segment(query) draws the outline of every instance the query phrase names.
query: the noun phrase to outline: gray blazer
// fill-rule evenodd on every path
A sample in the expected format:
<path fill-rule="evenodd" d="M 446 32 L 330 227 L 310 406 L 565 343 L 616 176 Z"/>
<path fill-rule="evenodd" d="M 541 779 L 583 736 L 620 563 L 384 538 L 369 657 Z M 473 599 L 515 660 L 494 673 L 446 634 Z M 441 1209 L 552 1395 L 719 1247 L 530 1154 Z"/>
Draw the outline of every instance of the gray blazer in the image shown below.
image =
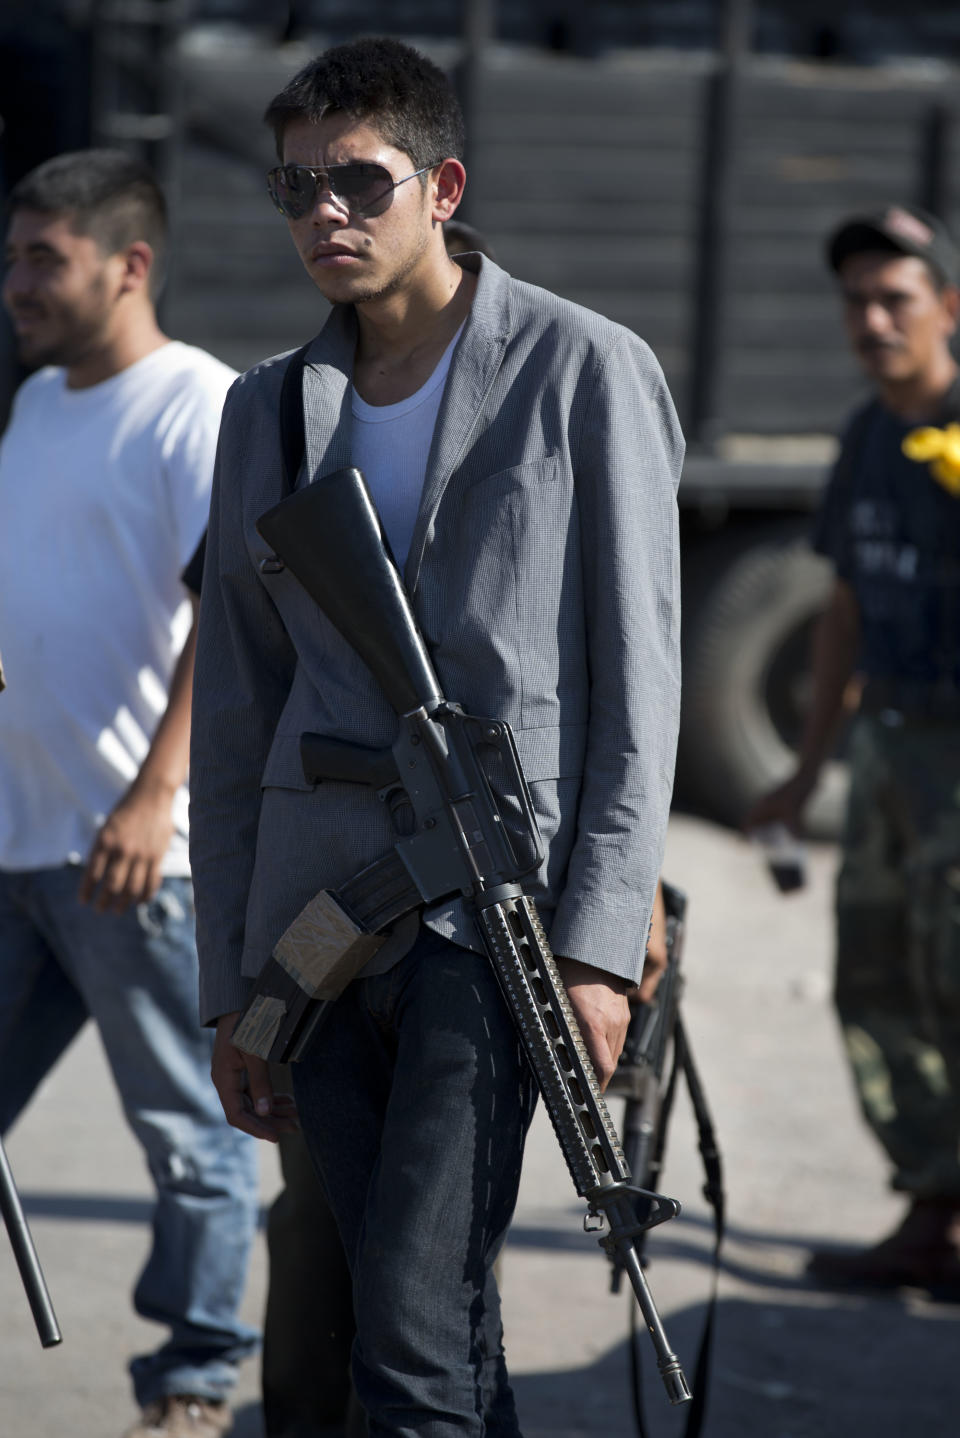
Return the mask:
<path fill-rule="evenodd" d="M 480 273 L 472 309 L 455 351 L 439 414 L 404 578 L 445 692 L 471 712 L 511 723 L 549 853 L 535 889 L 555 951 L 636 980 L 640 974 L 670 802 L 679 710 L 679 578 L 676 491 L 684 446 L 669 394 L 653 354 L 632 332 L 508 275 L 489 260 L 471 254 L 462 261 Z M 297 750 L 304 729 L 379 747 L 393 742 L 396 719 L 361 661 L 287 572 L 260 568 L 269 552 L 254 523 L 283 493 L 277 406 L 287 355 L 261 363 L 236 381 L 226 400 L 215 476 L 198 641 L 191 764 L 191 842 L 204 1022 L 243 1005 L 250 984 L 281 933 L 316 890 L 337 885 L 391 847 L 394 837 L 380 801 L 357 785 L 305 782 Z M 350 383 L 357 328 L 353 307 L 339 306 L 309 349 L 303 384 L 306 437 L 305 479 L 351 463 Z M 426 922 L 470 948 L 476 932 L 458 903 L 431 909 Z"/>

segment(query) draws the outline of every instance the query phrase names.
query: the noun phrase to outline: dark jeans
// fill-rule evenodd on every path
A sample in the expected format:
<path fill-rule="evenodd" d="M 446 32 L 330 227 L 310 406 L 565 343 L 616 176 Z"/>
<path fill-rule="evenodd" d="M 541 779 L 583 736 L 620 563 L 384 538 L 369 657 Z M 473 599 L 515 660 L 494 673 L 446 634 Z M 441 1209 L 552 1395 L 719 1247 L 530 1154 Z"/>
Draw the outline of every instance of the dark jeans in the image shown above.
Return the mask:
<path fill-rule="evenodd" d="M 354 1333 L 352 1283 L 342 1244 L 329 1204 L 300 1133 L 281 1135 L 280 1156 L 285 1186 L 269 1209 L 266 1234 L 269 1259 L 269 1284 L 264 1322 L 262 1364 L 262 1392 L 266 1438 L 350 1438 L 363 1430 L 351 1420 L 350 1354 Z M 292 1085 L 288 1072 L 282 1070 L 286 1087 Z"/>
<path fill-rule="evenodd" d="M 210 1078 L 212 1034 L 200 1028 L 196 1013 L 197 964 L 191 883 L 187 878 L 167 878 L 153 901 L 121 914 L 100 914 L 77 900 L 81 869 L 69 867 L 0 875 L 0 1132 L 13 1121 L 89 1015 L 97 1025 L 127 1119 L 146 1156 L 156 1193 L 151 1253 L 135 1288 L 134 1305 L 141 1316 L 169 1326 L 172 1335 L 156 1352 L 134 1358 L 130 1366 L 138 1402 L 143 1406 L 168 1393 L 189 1393 L 213 1399 L 224 1398 L 235 1382 L 238 1361 L 256 1350 L 257 1334 L 238 1316 L 258 1210 L 257 1158 L 254 1140 L 227 1125 Z"/>
<path fill-rule="evenodd" d="M 293 1069 L 300 1123 L 331 1203 L 352 1271 L 356 1328 L 351 1371 L 357 1396 L 367 1415 L 370 1438 L 484 1438 L 517 1438 L 519 1431 L 504 1360 L 497 1290 L 492 1269 L 515 1206 L 524 1142 L 535 1102 L 534 1084 L 489 961 L 424 930 L 411 951 L 388 973 L 354 982 L 338 1001 L 307 1058 Z"/>

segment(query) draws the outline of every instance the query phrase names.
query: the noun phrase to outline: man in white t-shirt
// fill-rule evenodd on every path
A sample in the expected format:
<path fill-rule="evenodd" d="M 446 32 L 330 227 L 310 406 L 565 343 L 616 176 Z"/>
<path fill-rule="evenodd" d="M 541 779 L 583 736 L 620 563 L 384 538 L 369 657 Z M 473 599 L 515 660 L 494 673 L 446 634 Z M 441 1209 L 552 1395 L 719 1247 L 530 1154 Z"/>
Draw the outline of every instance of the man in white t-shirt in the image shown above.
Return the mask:
<path fill-rule="evenodd" d="M 136 1311 L 172 1330 L 163 1348 L 131 1361 L 135 1393 L 144 1414 L 129 1434 L 213 1436 L 231 1425 L 226 1399 L 240 1359 L 256 1346 L 256 1333 L 237 1319 L 256 1216 L 254 1143 L 226 1124 L 209 1077 L 211 1038 L 196 1015 L 197 966 L 186 826 L 186 780 L 194 642 L 193 615 L 179 575 L 205 526 L 220 413 L 233 372 L 204 351 L 166 339 L 153 310 L 165 234 L 164 199 L 148 170 L 121 152 L 97 150 L 56 157 L 24 178 L 11 193 L 3 301 L 11 317 L 23 362 L 35 371 L 21 388 L 0 451 L 0 628 L 9 687 L 0 708 L 0 1130 L 7 1128 L 88 1016 L 96 1022 L 132 1129 L 143 1147 L 157 1191 L 152 1252 L 135 1290 Z"/>

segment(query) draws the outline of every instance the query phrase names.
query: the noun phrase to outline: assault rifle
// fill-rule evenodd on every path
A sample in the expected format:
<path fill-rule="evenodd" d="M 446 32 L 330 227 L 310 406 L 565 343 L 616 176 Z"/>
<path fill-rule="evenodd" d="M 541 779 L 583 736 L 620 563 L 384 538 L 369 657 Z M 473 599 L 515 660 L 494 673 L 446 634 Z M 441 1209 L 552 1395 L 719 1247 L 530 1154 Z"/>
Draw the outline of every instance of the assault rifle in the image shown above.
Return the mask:
<path fill-rule="evenodd" d="M 630 1169 L 644 1189 L 659 1186 L 664 1160 L 668 1128 L 679 1075 L 685 1078 L 696 1123 L 705 1176 L 703 1193 L 714 1214 L 714 1244 L 711 1287 L 694 1375 L 694 1400 L 687 1413 L 683 1438 L 698 1438 L 704 1422 L 710 1370 L 725 1203 L 722 1162 L 709 1109 L 680 1014 L 684 980 L 682 962 L 687 903 L 684 893 L 664 881 L 662 887 L 666 919 L 667 964 L 651 1001 L 634 1004 L 626 1041 L 607 1093 L 625 1098 L 621 1129 L 623 1146 Z M 648 1438 L 643 1408 L 641 1355 L 635 1339 L 635 1314 L 631 1308 L 630 1373 L 638 1438 Z M 611 1291 L 619 1293 L 624 1270 L 616 1250 L 607 1249 L 612 1264 Z M 638 1236 L 637 1250 L 643 1263 L 646 1233 Z"/>
<path fill-rule="evenodd" d="M 621 1132 L 624 1152 L 632 1173 L 646 1187 L 655 1187 L 659 1179 L 665 1143 L 664 1107 L 668 1091 L 667 1064 L 674 1041 L 683 983 L 681 965 L 686 896 L 664 881 L 662 887 L 666 920 L 667 963 L 651 1001 L 633 1004 L 630 1024 L 617 1069 L 608 1086 L 608 1095 L 623 1095 L 625 1101 Z M 612 1255 L 611 1290 L 619 1293 L 623 1271 L 616 1254 Z M 642 1235 L 637 1246 L 643 1251 Z"/>
<path fill-rule="evenodd" d="M 256 524 L 263 538 L 368 666 L 399 718 L 399 733 L 391 749 L 378 751 L 310 734 L 300 740 L 305 775 L 314 783 L 332 779 L 373 785 L 398 815 L 413 819 L 390 853 L 339 888 L 317 894 L 276 944 L 233 1034 L 236 1047 L 275 1061 L 293 1062 L 304 1052 L 330 1000 L 339 994 L 384 940 L 384 930 L 404 914 L 451 896 L 466 897 L 515 1022 L 578 1193 L 588 1204 L 584 1227 L 609 1230 L 604 1239 L 633 1286 L 671 1403 L 685 1403 L 691 1396 L 679 1360 L 671 1350 L 640 1262 L 636 1241 L 646 1230 L 679 1214 L 679 1202 L 635 1186 L 535 906 L 521 883 L 543 863 L 543 845 L 510 727 L 498 719 L 473 717 L 443 695 L 362 474 L 351 467 L 320 478 L 271 509 Z"/>

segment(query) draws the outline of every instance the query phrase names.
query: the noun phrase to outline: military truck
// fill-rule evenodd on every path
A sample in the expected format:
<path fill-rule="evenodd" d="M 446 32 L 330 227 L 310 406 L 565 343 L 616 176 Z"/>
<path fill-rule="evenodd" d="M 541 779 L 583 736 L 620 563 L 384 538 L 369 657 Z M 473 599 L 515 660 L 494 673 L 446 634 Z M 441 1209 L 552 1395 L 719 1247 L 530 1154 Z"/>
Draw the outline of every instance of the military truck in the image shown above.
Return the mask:
<path fill-rule="evenodd" d="M 869 31 L 859 30 L 870 64 L 708 48 L 710 3 L 633 6 L 598 0 L 586 33 L 583 6 L 502 3 L 494 39 L 488 8 L 486 43 L 465 58 L 457 4 L 414 0 L 385 8 L 376 0 L 272 7 L 234 0 L 205 0 L 175 27 L 167 10 L 167 65 L 149 56 L 153 102 L 144 107 L 147 67 L 136 85 L 135 18 L 164 10 L 112 2 L 101 38 L 96 139 L 157 146 L 175 196 L 176 235 L 165 318 L 173 333 L 208 347 L 238 367 L 302 343 L 323 322 L 323 301 L 312 295 L 262 182 L 273 155 L 259 116 L 266 101 L 303 60 L 360 27 L 404 33 L 468 84 L 471 130 L 467 207 L 507 270 L 620 320 L 648 340 L 663 365 L 689 438 L 680 496 L 683 567 L 684 694 L 678 777 L 678 798 L 727 822 L 736 822 L 752 797 L 789 770 L 808 695 L 807 641 L 831 581 L 804 541 L 844 417 L 862 389 L 846 350 L 832 284 L 823 261 L 823 237 L 844 214 L 895 199 L 921 201 L 950 217 L 953 63 L 870 51 Z M 769 1 L 753 31 L 773 49 L 824 7 Z M 814 810 L 814 826 L 827 833 L 836 825 L 843 786 L 839 763 L 828 775 Z M 944 45 L 959 21 L 946 6 L 917 5 Z M 888 49 L 906 49 L 902 27 L 886 34 Z M 850 25 L 872 8 L 843 7 Z M 871 10 L 897 13 L 877 0 Z"/>

